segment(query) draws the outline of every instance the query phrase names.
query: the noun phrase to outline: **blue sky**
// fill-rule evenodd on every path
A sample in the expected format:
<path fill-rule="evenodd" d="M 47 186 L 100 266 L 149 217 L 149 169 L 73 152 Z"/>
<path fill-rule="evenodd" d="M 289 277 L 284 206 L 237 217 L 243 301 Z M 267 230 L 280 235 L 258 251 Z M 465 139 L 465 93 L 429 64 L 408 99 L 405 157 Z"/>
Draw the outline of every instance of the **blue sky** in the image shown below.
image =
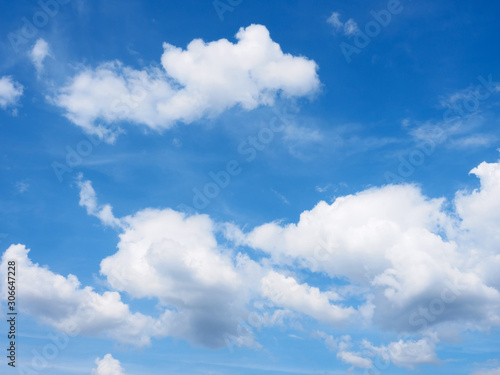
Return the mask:
<path fill-rule="evenodd" d="M 365 2 L 228 0 L 171 2 L 44 0 L 0 5 L 0 242 L 2 255 L 2 327 L 8 332 L 5 316 L 7 260 L 18 261 L 18 332 L 16 369 L 0 364 L 6 373 L 123 375 L 128 374 L 375 374 L 448 373 L 482 375 L 500 375 L 500 279 L 497 271 L 500 264 L 500 165 L 498 152 L 500 88 L 498 4 L 488 2 L 374 1 Z"/>

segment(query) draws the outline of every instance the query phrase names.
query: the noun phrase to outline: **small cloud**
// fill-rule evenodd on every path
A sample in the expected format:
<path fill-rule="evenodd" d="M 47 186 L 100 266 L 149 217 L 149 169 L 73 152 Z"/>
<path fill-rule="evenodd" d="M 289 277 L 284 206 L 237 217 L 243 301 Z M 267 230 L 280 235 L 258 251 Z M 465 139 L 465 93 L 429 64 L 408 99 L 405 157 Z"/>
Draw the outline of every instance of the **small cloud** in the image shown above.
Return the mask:
<path fill-rule="evenodd" d="M 297 142 L 301 143 L 318 142 L 322 141 L 324 138 L 322 134 L 316 129 L 305 127 L 299 126 L 294 124 L 290 124 L 285 128 L 284 132 L 284 136 L 285 140 Z"/>
<path fill-rule="evenodd" d="M 316 186 L 315 189 L 317 192 L 322 193 L 326 192 L 330 187 L 332 187 L 331 183 L 326 185 L 322 187 L 320 186 Z"/>
<path fill-rule="evenodd" d="M 359 33 L 359 28 L 356 22 L 351 18 L 345 23 L 344 27 L 344 31 L 345 35 L 350 36 L 354 35 Z"/>
<path fill-rule="evenodd" d="M 340 14 L 337 12 L 333 12 L 329 18 L 327 19 L 327 23 L 328 23 L 333 26 L 336 31 L 342 29 L 343 25 L 344 25 L 342 21 L 340 21 Z"/>
<path fill-rule="evenodd" d="M 406 118 L 402 120 L 401 125 L 405 128 L 410 127 L 412 123 L 411 119 L 407 118 Z"/>
<path fill-rule="evenodd" d="M 453 133 L 449 129 L 443 128 L 441 123 L 437 123 L 427 122 L 428 123 L 418 124 L 409 130 L 409 134 L 417 141 L 424 141 L 438 143 L 442 143 Z"/>
<path fill-rule="evenodd" d="M 50 51 L 48 43 L 44 39 L 40 38 L 35 44 L 30 54 L 31 60 L 35 67 L 38 75 L 43 69 L 43 62 L 46 57 L 50 55 Z"/>
<path fill-rule="evenodd" d="M 83 175 L 80 174 L 77 179 L 77 184 L 80 190 L 80 198 L 79 205 L 86 208 L 88 214 L 99 218 L 104 225 L 108 225 L 115 228 L 120 228 L 124 225 L 121 220 L 115 217 L 112 211 L 112 207 L 108 204 L 104 205 L 100 205 L 97 203 L 97 199 L 95 191 L 92 186 L 91 181 L 87 180 L 83 181 Z"/>
<path fill-rule="evenodd" d="M 182 146 L 182 142 L 179 138 L 175 137 L 174 139 L 173 137 L 172 144 L 173 146 L 179 148 Z"/>
<path fill-rule="evenodd" d="M 486 369 L 482 369 L 474 372 L 470 375 L 500 375 L 500 366 L 499 368 Z"/>
<path fill-rule="evenodd" d="M 459 148 L 465 148 L 484 147 L 488 147 L 497 142 L 497 138 L 493 135 L 481 134 L 476 135 L 468 136 L 457 139 L 452 142 L 452 146 Z"/>
<path fill-rule="evenodd" d="M 30 185 L 28 183 L 19 181 L 20 182 L 16 182 L 15 186 L 19 193 L 23 193 L 27 191 L 28 190 Z"/>
<path fill-rule="evenodd" d="M 10 106 L 16 105 L 18 100 L 23 92 L 23 86 L 19 83 L 15 81 L 9 76 L 4 76 L 0 78 L 0 108 L 5 109 Z M 16 113 L 12 115 L 17 115 L 17 111 Z"/>

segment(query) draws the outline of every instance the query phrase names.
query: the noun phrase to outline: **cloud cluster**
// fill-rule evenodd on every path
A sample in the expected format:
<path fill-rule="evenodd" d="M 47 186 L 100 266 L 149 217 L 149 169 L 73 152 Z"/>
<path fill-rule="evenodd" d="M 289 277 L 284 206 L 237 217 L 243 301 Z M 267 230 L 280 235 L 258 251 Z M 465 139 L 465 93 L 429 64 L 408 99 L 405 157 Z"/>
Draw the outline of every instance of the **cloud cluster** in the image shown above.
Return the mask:
<path fill-rule="evenodd" d="M 437 365 L 441 363 L 435 352 L 435 339 L 428 337 L 423 338 L 419 340 L 405 340 L 401 339 L 384 346 L 375 347 L 372 343 L 365 339 L 357 343 L 353 343 L 351 337 L 346 335 L 336 338 L 321 331 L 316 331 L 313 336 L 323 341 L 329 350 L 337 353 L 337 358 L 343 362 L 352 366 L 351 369 L 356 367 L 365 369 L 369 369 L 373 367 L 375 363 L 386 366 L 388 362 L 400 367 L 404 367 L 413 370 L 416 366 L 425 364 L 430 365 Z M 353 348 L 357 345 L 357 349 Z"/>
<path fill-rule="evenodd" d="M 435 344 L 433 340 L 429 338 L 424 338 L 419 340 L 400 340 L 396 342 L 392 342 L 386 346 L 376 347 L 366 340 L 363 341 L 363 345 L 368 351 L 369 355 L 375 355 L 380 356 L 384 363 L 390 362 L 399 367 L 405 367 L 409 369 L 414 369 L 416 366 L 425 364 L 438 365 L 441 363 L 435 352 Z"/>
<path fill-rule="evenodd" d="M 16 105 L 19 99 L 23 93 L 23 86 L 19 83 L 14 80 L 9 76 L 4 76 L 0 78 L 0 108 L 5 109 L 10 106 Z"/>
<path fill-rule="evenodd" d="M 341 21 L 340 17 L 340 13 L 334 11 L 328 19 L 327 18 L 327 23 L 333 27 L 336 32 L 343 32 L 345 36 L 350 36 L 355 35 L 359 33 L 359 28 L 356 22 L 352 18 L 348 19 L 345 23 Z"/>
<path fill-rule="evenodd" d="M 285 225 L 278 223 L 264 224 L 244 234 L 233 228 L 231 235 L 237 242 L 263 251 L 268 254 L 276 265 L 307 267 L 310 271 L 325 273 L 332 277 L 344 278 L 357 285 L 369 288 L 374 306 L 373 319 L 381 328 L 406 332 L 415 332 L 445 322 L 453 322 L 460 326 L 465 318 L 468 324 L 485 328 L 499 325 L 500 294 L 498 287 L 498 256 L 495 252 L 500 224 L 498 192 L 500 192 L 500 167 L 498 163 L 484 163 L 472 171 L 481 178 L 481 189 L 471 193 L 459 192 L 454 203 L 460 219 L 445 210 L 444 200 L 426 198 L 417 186 L 409 185 L 391 185 L 366 190 L 357 194 L 338 198 L 331 204 L 321 202 L 310 211 L 303 212 L 298 223 Z"/>
<path fill-rule="evenodd" d="M 261 326 L 283 323 L 286 315 L 307 316 L 332 327 L 372 325 L 400 334 L 410 333 L 402 339 L 377 346 L 366 340 L 355 344 L 349 337 L 334 338 L 326 334 L 318 334 L 341 361 L 354 367 L 371 368 L 377 356 L 398 366 L 412 368 L 421 364 L 440 364 L 435 348 L 441 331 L 486 330 L 500 325 L 500 279 L 498 272 L 500 261 L 497 248 L 500 224 L 500 163 L 485 163 L 470 171 L 480 179 L 480 187 L 472 191 L 459 191 L 452 202 L 429 198 L 415 185 L 388 185 L 337 198 L 333 203 L 320 202 L 312 210 L 303 212 L 297 224 L 267 223 L 245 233 L 233 224 L 215 222 L 207 215 L 188 215 L 169 209 L 145 209 L 120 219 L 114 218 L 110 205 L 100 206 L 90 182 L 79 179 L 81 205 L 107 225 L 113 225 L 121 232 L 116 253 L 102 260 L 100 270 L 112 290 L 99 295 L 89 287 L 81 287 L 75 276 L 64 277 L 32 263 L 24 246 L 12 245 L 3 256 L 2 271 L 7 259 L 17 259 L 24 270 L 19 290 L 24 311 L 59 329 L 71 323 L 87 334 L 102 335 L 141 345 L 147 345 L 151 338 L 169 336 L 187 340 L 195 344 L 211 347 L 227 345 L 228 336 L 236 345 L 259 347 L 253 332 L 241 329 L 241 321 L 248 321 L 256 306 L 255 301 L 266 301 L 271 308 L 261 319 Z M 159 314 L 155 317 L 132 312 L 121 300 L 119 292 L 137 299 L 153 299 L 158 302 Z M 330 276 L 331 284 L 320 288 L 306 282 L 297 275 L 302 271 Z M 249 257 L 246 247 L 261 253 L 260 261 Z M 97 314 L 95 319 L 88 319 L 88 312 Z"/>
<path fill-rule="evenodd" d="M 369 358 L 365 357 L 363 353 L 352 351 L 352 344 L 350 335 L 346 335 L 336 338 L 321 331 L 314 332 L 315 337 L 320 339 L 324 341 L 326 346 L 329 350 L 337 353 L 337 358 L 343 362 L 352 366 L 351 368 L 355 368 L 355 367 L 367 369 L 372 367 L 374 362 Z"/>
<path fill-rule="evenodd" d="M 242 29 L 236 34 L 237 44 L 224 39 L 207 43 L 200 39 L 195 39 L 184 49 L 165 43 L 161 59 L 162 69 L 155 67 L 139 70 L 124 66 L 118 61 L 104 63 L 93 69 L 87 68 L 80 72 L 52 98 L 53 103 L 61 107 L 70 121 L 90 132 L 112 139 L 105 125 L 122 121 L 145 125 L 156 130 L 167 129 L 179 122 L 188 124 L 205 117 L 212 118 L 233 107 L 239 106 L 245 110 L 250 110 L 262 105 L 272 105 L 278 95 L 285 97 L 301 97 L 313 94 L 319 87 L 316 63 L 304 57 L 287 54 L 271 38 L 268 30 L 263 25 L 252 25 Z"/>

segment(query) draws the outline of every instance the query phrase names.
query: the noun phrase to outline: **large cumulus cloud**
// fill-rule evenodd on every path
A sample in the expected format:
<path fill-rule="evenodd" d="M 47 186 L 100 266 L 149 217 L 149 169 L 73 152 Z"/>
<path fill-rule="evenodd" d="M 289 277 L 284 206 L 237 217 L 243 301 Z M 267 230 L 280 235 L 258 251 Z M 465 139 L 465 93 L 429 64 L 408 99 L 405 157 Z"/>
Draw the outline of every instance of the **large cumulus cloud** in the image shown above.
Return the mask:
<path fill-rule="evenodd" d="M 213 117 L 232 107 L 239 105 L 247 111 L 262 105 L 271 105 L 279 95 L 286 97 L 302 97 L 315 93 L 319 87 L 316 62 L 303 57 L 284 53 L 278 44 L 272 40 L 266 26 L 252 25 L 241 29 L 236 33 L 237 44 L 224 39 L 207 43 L 200 39 L 195 39 L 184 49 L 165 43 L 161 60 L 162 68 L 154 66 L 141 70 L 128 67 L 117 61 L 105 62 L 94 69 L 88 67 L 79 72 L 51 98 L 52 102 L 63 109 L 67 119 L 91 133 L 99 134 L 112 141 L 114 134 L 105 125 L 122 121 L 145 125 L 156 130 L 170 128 L 179 121 L 188 124 L 205 117 Z"/>

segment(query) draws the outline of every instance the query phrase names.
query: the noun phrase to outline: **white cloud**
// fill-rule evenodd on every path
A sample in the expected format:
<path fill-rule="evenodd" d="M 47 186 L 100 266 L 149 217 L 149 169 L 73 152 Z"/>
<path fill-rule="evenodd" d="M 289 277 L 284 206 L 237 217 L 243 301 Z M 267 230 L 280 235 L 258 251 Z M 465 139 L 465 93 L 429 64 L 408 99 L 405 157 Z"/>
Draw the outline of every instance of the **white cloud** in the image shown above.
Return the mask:
<path fill-rule="evenodd" d="M 107 354 L 101 359 L 97 358 L 95 362 L 97 367 L 91 371 L 91 375 L 126 375 L 124 370 L 121 365 L 119 361 L 113 358 L 111 354 Z"/>
<path fill-rule="evenodd" d="M 169 209 L 163 210 L 147 209 L 120 219 L 115 218 L 110 205 L 98 206 L 95 192 L 90 181 L 84 181 L 80 175 L 78 182 L 80 190 L 80 205 L 86 207 L 88 214 L 98 217 L 104 224 L 123 230 L 118 246 L 119 252 L 101 261 L 101 273 L 106 276 L 110 286 L 116 290 L 128 293 L 135 298 L 157 298 L 163 307 L 175 307 L 176 313 L 166 310 L 168 317 L 168 325 L 173 324 L 176 328 L 168 334 L 208 346 L 220 346 L 224 344 L 224 335 L 240 336 L 237 331 L 238 318 L 243 318 L 247 313 L 245 307 L 255 289 L 262 272 L 261 267 L 245 256 L 237 256 L 233 257 L 218 244 L 215 237 L 216 226 L 207 215 L 197 215 L 188 217 L 181 213 Z M 249 338 L 241 337 L 243 344 L 254 345 Z"/>
<path fill-rule="evenodd" d="M 32 263 L 24 246 L 14 244 L 4 253 L 3 266 L 8 258 L 18 259 L 23 270 L 20 289 L 24 294 L 23 309 L 59 330 L 72 323 L 81 328 L 82 332 L 145 345 L 154 337 L 172 336 L 210 347 L 221 347 L 231 336 L 233 344 L 258 347 L 252 331 L 241 332 L 240 322 L 246 320 L 254 307 L 253 302 L 263 299 L 272 306 L 262 317 L 262 326 L 282 323 L 286 314 L 300 313 L 335 326 L 343 324 L 375 324 L 384 330 L 411 332 L 416 339 L 400 341 L 377 347 L 367 342 L 364 348 L 367 352 L 354 348 L 348 338 L 325 338 L 327 345 L 337 351 L 339 359 L 353 366 L 366 368 L 374 355 L 385 355 L 396 365 L 410 368 L 422 364 L 438 364 L 435 346 L 440 328 L 460 330 L 484 330 L 500 326 L 500 286 L 498 249 L 500 221 L 500 162 L 481 164 L 471 172 L 480 178 L 480 187 L 471 192 L 459 191 L 451 205 L 443 199 L 429 199 L 414 185 L 389 185 L 338 198 L 331 204 L 320 202 L 312 210 L 303 212 L 297 224 L 270 223 L 259 226 L 247 233 L 232 224 L 214 222 L 208 215 L 188 215 L 169 209 L 146 209 L 122 218 L 115 218 L 109 205 L 101 206 L 89 181 L 79 180 L 80 204 L 105 224 L 112 225 L 121 232 L 116 253 L 102 260 L 100 271 L 114 291 L 98 294 L 88 287 L 81 287 L 75 276 L 64 277 Z M 126 293 L 134 299 L 150 298 L 158 301 L 159 317 L 153 317 L 131 312 L 118 293 Z M 292 277 L 294 269 L 304 269 L 346 281 L 346 286 L 336 287 L 334 283 L 319 288 Z M 269 255 L 256 262 L 240 252 L 227 239 Z M 87 319 L 87 311 L 97 313 L 98 319 Z"/>
<path fill-rule="evenodd" d="M 43 62 L 46 57 L 50 55 L 50 51 L 48 43 L 44 39 L 40 38 L 36 42 L 33 48 L 30 53 L 31 60 L 34 65 L 36 69 L 39 75 L 43 69 Z"/>
<path fill-rule="evenodd" d="M 455 148 L 462 148 L 485 147 L 496 143 L 496 135 L 479 133 L 479 129 L 484 125 L 486 121 L 483 115 L 479 112 L 475 112 L 466 116 L 460 117 L 456 117 L 451 120 L 431 121 L 422 123 L 416 122 L 410 123 L 409 121 L 406 126 L 410 135 L 420 145 L 426 150 L 426 153 L 433 153 L 436 146 L 447 143 L 444 145 Z"/>
<path fill-rule="evenodd" d="M 23 86 L 19 83 L 15 81 L 9 76 L 4 76 L 0 78 L 0 108 L 5 109 L 10 106 L 16 105 L 18 100 L 23 92 Z"/>
<path fill-rule="evenodd" d="M 139 346 L 149 345 L 151 339 L 168 336 L 184 339 L 195 344 L 211 347 L 230 345 L 258 347 L 251 330 L 240 329 L 240 322 L 249 319 L 249 302 L 260 298 L 259 283 L 265 272 L 264 268 L 244 255 L 235 253 L 218 244 L 216 239 L 217 227 L 207 215 L 188 216 L 169 209 L 161 210 L 145 209 L 133 215 L 117 219 L 112 215 L 110 205 L 108 211 L 98 205 L 95 193 L 90 182 L 79 179 L 80 204 L 87 208 L 88 213 L 97 217 L 106 225 L 113 225 L 122 232 L 117 253 L 101 261 L 101 272 L 114 290 L 99 294 L 89 287 L 82 287 L 74 275 L 62 276 L 31 262 L 25 245 L 11 245 L 2 256 L 2 269 L 5 274 L 7 260 L 16 259 L 18 267 L 23 268 L 23 278 L 19 280 L 19 297 L 22 302 L 22 311 L 63 332 L 75 331 L 84 335 L 109 337 L 119 341 Z M 159 316 L 155 317 L 131 312 L 128 305 L 122 302 L 119 292 L 125 292 L 133 298 L 154 298 L 158 300 Z M 281 323 L 288 312 L 273 307 L 260 315 L 260 325 L 267 326 Z M 5 291 L 5 278 L 3 274 L 1 289 Z"/>
<path fill-rule="evenodd" d="M 313 128 L 305 127 L 298 126 L 294 124 L 289 124 L 284 129 L 284 139 L 294 142 L 301 143 L 319 142 L 323 140 L 324 136 L 318 130 Z"/>
<path fill-rule="evenodd" d="M 359 33 L 359 28 L 356 22 L 352 18 L 348 19 L 345 23 L 341 21 L 339 12 L 333 12 L 329 18 L 327 19 L 327 23 L 333 27 L 336 32 L 342 30 L 345 36 L 351 36 Z"/>
<path fill-rule="evenodd" d="M 207 215 L 188 216 L 170 209 L 160 210 L 147 209 L 122 219 L 126 229 L 120 236 L 117 253 L 104 259 L 101 263 L 101 273 L 106 276 L 111 286 L 117 290 L 126 292 L 136 298 L 157 298 L 162 306 L 173 306 L 178 313 L 171 318 L 176 322 L 175 329 L 171 334 L 205 346 L 218 347 L 225 344 L 224 338 L 228 335 L 237 336 L 238 319 L 245 319 L 248 314 L 245 307 L 249 300 L 255 295 L 262 271 L 260 266 L 245 256 L 232 254 L 217 243 L 215 225 Z"/>
<path fill-rule="evenodd" d="M 339 340 L 334 338 L 332 335 L 329 335 L 322 331 L 315 331 L 312 336 L 313 337 L 318 339 L 322 339 L 327 347 L 330 351 L 336 351 L 338 348 L 338 342 Z"/>
<path fill-rule="evenodd" d="M 372 359 L 364 357 L 360 352 L 354 352 L 350 349 L 352 348 L 351 337 L 347 335 L 336 338 L 321 331 L 317 331 L 314 335 L 318 338 L 322 339 L 329 350 L 333 352 L 337 352 L 337 358 L 343 362 L 352 366 L 351 369 L 354 369 L 355 367 L 367 369 L 371 368 L 373 365 Z"/>
<path fill-rule="evenodd" d="M 342 21 L 340 21 L 340 14 L 337 12 L 333 12 L 329 18 L 327 20 L 328 23 L 333 26 L 336 31 L 340 30 L 343 26 L 344 25 Z"/>
<path fill-rule="evenodd" d="M 437 365 L 441 363 L 435 352 L 435 344 L 430 338 L 425 338 L 418 340 L 407 340 L 409 341 L 400 340 L 396 342 L 393 342 L 386 346 L 376 347 L 367 341 L 363 340 L 363 346 L 374 354 L 380 356 L 383 360 L 382 362 L 390 361 L 390 362 L 399 367 L 405 367 L 410 369 L 414 369 L 418 365 L 428 364 Z"/>
<path fill-rule="evenodd" d="M 479 240 L 482 247 L 487 246 L 488 250 L 495 251 L 500 240 L 500 233 L 498 225 L 500 222 L 500 195 L 498 194 L 500 190 L 500 163 L 489 163 L 484 162 L 469 172 L 480 179 L 480 189 L 476 189 L 469 193 L 462 191 L 458 192 L 455 202 L 457 212 L 462 219 L 461 228 L 469 233 L 475 235 L 475 240 Z"/>
<path fill-rule="evenodd" d="M 331 186 L 331 184 L 328 184 L 324 186 L 316 186 L 315 189 L 318 193 L 325 193 Z"/>
<path fill-rule="evenodd" d="M 405 367 L 413 370 L 415 366 L 424 364 L 437 365 L 441 363 L 435 352 L 435 344 L 434 340 L 428 337 L 418 340 L 406 340 L 401 339 L 396 342 L 392 342 L 385 346 L 376 347 L 367 340 L 363 340 L 356 344 L 358 350 L 353 352 L 354 343 L 352 343 L 350 336 L 342 336 L 337 338 L 320 331 L 316 331 L 314 336 L 322 340 L 330 351 L 337 352 L 337 357 L 345 363 L 352 365 L 352 368 L 356 367 L 361 368 L 368 369 L 373 367 L 373 363 L 391 363 L 399 367 Z"/>
<path fill-rule="evenodd" d="M 89 132 L 110 138 L 105 128 L 97 123 L 111 124 L 122 121 L 145 125 L 156 130 L 167 129 L 179 122 L 188 124 L 205 117 L 214 117 L 235 106 L 250 110 L 262 105 L 272 105 L 277 96 L 290 97 L 299 97 L 313 94 L 319 87 L 316 62 L 304 58 L 283 53 L 279 45 L 272 40 L 266 27 L 258 25 L 241 28 L 236 35 L 237 44 L 224 39 L 208 43 L 199 39 L 193 40 L 185 50 L 166 43 L 161 60 L 163 69 L 153 68 L 138 70 L 123 66 L 120 62 L 110 62 L 102 64 L 95 69 L 87 68 L 76 75 L 51 101 L 63 108 L 68 119 Z"/>
<path fill-rule="evenodd" d="M 498 252 L 498 244 L 500 240 L 500 189 L 500 163 L 488 163 L 484 162 L 470 172 L 480 179 L 480 188 L 471 192 L 461 191 L 457 193 L 455 201 L 456 210 L 461 219 L 460 230 L 456 236 L 458 241 L 463 244 L 463 252 L 468 256 L 470 264 L 474 267 L 475 272 L 489 285 L 500 291 L 500 275 L 498 271 L 500 267 L 500 256 Z"/>
<path fill-rule="evenodd" d="M 474 134 L 476 135 L 467 136 L 454 140 L 452 140 L 451 145 L 457 148 L 465 148 L 480 147 L 484 148 L 489 147 L 497 143 L 499 139 L 495 135 L 489 134 Z"/>
<path fill-rule="evenodd" d="M 417 187 L 409 186 L 391 186 L 366 190 L 357 194 L 338 198 L 332 205 L 320 201 L 311 211 L 306 211 L 301 214 L 299 223 L 282 226 L 276 223 L 263 224 L 246 235 L 247 244 L 255 248 L 260 248 L 271 254 L 277 263 L 289 264 L 298 257 L 305 260 L 314 272 L 328 272 L 331 276 L 344 275 L 356 282 L 365 282 L 386 268 L 389 263 L 387 259 L 378 255 L 385 252 L 388 245 L 397 241 L 400 233 L 414 227 L 425 226 L 432 227 L 437 224 L 443 215 L 438 212 L 443 200 L 428 200 L 421 195 Z M 359 267 L 360 259 L 364 259 L 367 267 Z M 332 259 L 337 253 L 341 258 Z"/>
<path fill-rule="evenodd" d="M 298 284 L 294 278 L 285 276 L 272 270 L 261 281 L 262 295 L 278 306 L 287 308 L 310 316 L 320 321 L 335 325 L 346 321 L 355 311 L 352 307 L 346 308 L 331 303 L 330 301 L 336 301 L 341 298 L 334 292 L 321 292 L 318 288 L 312 287 L 306 284 Z"/>
<path fill-rule="evenodd" d="M 500 91 L 500 84 L 493 82 L 491 75 L 486 78 L 482 77 L 483 76 L 478 77 L 479 85 L 475 86 L 473 85 L 464 89 L 458 90 L 440 99 L 440 103 L 443 108 L 448 108 L 456 115 L 469 115 L 477 111 L 481 111 L 481 107 L 485 104 L 483 101 L 490 99 L 490 95 Z"/>
<path fill-rule="evenodd" d="M 441 98 L 439 103 L 443 109 L 442 119 L 438 121 L 428 121 L 424 122 L 412 121 L 408 119 L 403 120 L 402 126 L 407 128 L 411 136 L 418 142 L 424 142 L 433 147 L 448 140 L 448 146 L 455 148 L 463 148 L 486 147 L 496 143 L 498 137 L 494 134 L 480 133 L 479 129 L 488 124 L 488 118 L 486 114 L 489 107 L 494 104 L 494 95 L 500 91 L 500 85 L 492 81 L 492 74 L 486 78 L 482 76 L 478 77 L 479 85 L 469 87 L 455 92 Z"/>
<path fill-rule="evenodd" d="M 485 369 L 478 370 L 472 373 L 471 375 L 500 375 L 500 366 L 499 368 Z"/>
<path fill-rule="evenodd" d="M 343 362 L 352 365 L 353 367 L 366 368 L 364 369 L 370 368 L 373 366 L 372 362 L 370 359 L 362 357 L 362 356 L 357 353 L 346 351 L 340 351 L 337 355 L 337 357 L 343 361 Z"/>
<path fill-rule="evenodd" d="M 289 308 L 334 325 L 342 322 L 355 313 L 354 308 L 345 308 L 329 303 L 341 298 L 333 291 L 323 292 L 306 284 L 299 285 L 293 280 L 273 271 L 267 271 L 260 265 L 241 254 L 231 254 L 217 243 L 215 235 L 217 227 L 207 215 L 188 216 L 172 210 L 157 210 L 147 209 L 118 220 L 124 231 L 121 235 L 117 253 L 101 261 L 101 273 L 106 276 L 109 283 L 116 290 L 126 292 L 135 298 L 158 298 L 162 305 L 175 307 L 179 314 L 171 319 L 178 320 L 178 331 L 169 333 L 208 346 L 221 346 L 225 335 L 237 335 L 237 318 L 244 318 L 248 313 L 244 307 L 252 298 L 261 296 L 268 299 L 277 307 Z M 89 181 L 80 182 L 81 196 L 80 204 L 87 207 L 89 214 L 101 217 L 96 201 L 95 193 Z M 276 310 L 269 318 L 274 323 L 282 318 L 282 312 Z M 106 223 L 111 221 L 100 218 Z"/>
<path fill-rule="evenodd" d="M 19 181 L 15 183 L 15 186 L 19 193 L 23 193 L 27 191 L 29 189 L 30 185 L 29 183 L 21 181 Z"/>
<path fill-rule="evenodd" d="M 349 19 L 345 24 L 344 27 L 344 31 L 345 35 L 350 36 L 354 35 L 358 33 L 359 33 L 359 28 L 357 24 L 353 19 Z"/>
<path fill-rule="evenodd" d="M 76 276 L 70 274 L 66 277 L 52 272 L 47 268 L 33 263 L 28 256 L 29 250 L 23 245 L 19 244 L 10 246 L 2 256 L 2 286 L 3 296 L 7 295 L 5 285 L 7 265 L 8 260 L 15 259 L 17 268 L 22 269 L 23 277 L 16 280 L 21 312 L 34 316 L 42 322 L 70 335 L 79 334 L 95 336 L 106 336 L 127 343 L 140 346 L 149 344 L 151 336 L 165 336 L 165 331 L 160 330 L 158 322 L 153 318 L 137 313 L 131 313 L 128 306 L 121 301 L 120 295 L 116 292 L 95 293 L 91 287 L 82 287 Z"/>
<path fill-rule="evenodd" d="M 470 194 L 463 192 L 456 197 L 456 212 L 462 221 L 456 219 L 455 214 L 446 212 L 443 199 L 429 199 L 422 194 L 419 188 L 411 185 L 388 186 L 370 189 L 356 194 L 338 198 L 331 204 L 322 201 L 310 211 L 303 212 L 297 224 L 270 223 L 259 226 L 245 234 L 232 227 L 227 234 L 238 242 L 269 254 L 274 264 L 309 268 L 312 272 L 323 272 L 333 277 L 346 278 L 350 283 L 368 288 L 373 298 L 366 307 L 373 312 L 373 322 L 385 329 L 414 332 L 446 322 L 455 323 L 458 328 L 465 318 L 471 328 L 500 326 L 500 278 L 495 270 L 500 266 L 500 256 L 495 252 L 500 236 L 498 229 L 500 225 L 500 163 L 483 164 L 472 171 L 481 178 L 481 188 Z M 430 311 L 434 311 L 430 318 L 425 317 Z"/>
<path fill-rule="evenodd" d="M 90 181 L 83 181 L 81 174 L 77 179 L 77 183 L 80 190 L 80 198 L 79 205 L 86 208 L 88 214 L 94 216 L 95 216 L 101 220 L 103 224 L 108 225 L 114 227 L 121 227 L 122 223 L 113 215 L 112 208 L 109 204 L 102 206 L 98 205 L 96 195 L 94 190 Z"/>

